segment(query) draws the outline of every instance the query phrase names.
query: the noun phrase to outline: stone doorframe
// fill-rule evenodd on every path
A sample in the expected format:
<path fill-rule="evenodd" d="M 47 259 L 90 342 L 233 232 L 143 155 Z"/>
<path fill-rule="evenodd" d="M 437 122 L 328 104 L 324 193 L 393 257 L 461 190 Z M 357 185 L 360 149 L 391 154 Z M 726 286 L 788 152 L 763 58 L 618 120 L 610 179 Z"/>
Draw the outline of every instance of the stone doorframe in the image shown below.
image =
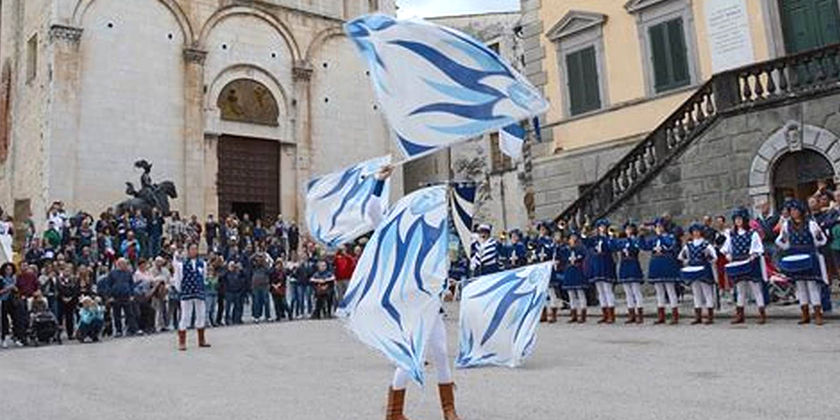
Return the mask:
<path fill-rule="evenodd" d="M 772 179 L 774 166 L 785 153 L 803 150 L 811 150 L 820 154 L 830 162 L 835 172 L 834 181 L 840 184 L 840 143 L 837 135 L 825 129 L 807 124 L 803 125 L 797 121 L 790 120 L 781 128 L 768 137 L 760 147 L 752 162 L 749 174 L 749 194 L 755 207 L 772 200 Z"/>

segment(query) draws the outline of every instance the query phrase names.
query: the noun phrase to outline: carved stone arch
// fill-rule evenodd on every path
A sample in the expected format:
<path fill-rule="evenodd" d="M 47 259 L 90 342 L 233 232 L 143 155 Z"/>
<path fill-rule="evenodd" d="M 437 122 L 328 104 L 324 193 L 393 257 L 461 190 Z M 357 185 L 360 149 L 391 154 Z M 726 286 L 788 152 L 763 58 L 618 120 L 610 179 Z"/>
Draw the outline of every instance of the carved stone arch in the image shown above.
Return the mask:
<path fill-rule="evenodd" d="M 268 24 L 280 34 L 289 49 L 293 62 L 298 62 L 301 58 L 301 53 L 297 41 L 287 26 L 273 15 L 258 8 L 247 6 L 229 6 L 218 10 L 209 18 L 202 28 L 198 40 L 198 45 L 203 48 L 206 48 L 206 43 L 209 36 L 212 31 L 219 23 L 228 18 L 238 16 L 252 16 L 264 21 Z"/>
<path fill-rule="evenodd" d="M 788 121 L 783 127 L 771 134 L 759 148 L 752 162 L 749 173 L 749 192 L 755 206 L 769 201 L 773 191 L 772 179 L 775 166 L 787 153 L 808 150 L 816 152 L 823 156 L 833 166 L 835 182 L 840 182 L 840 142 L 838 136 L 830 131 L 820 127 L 809 125 L 803 125 L 796 121 Z"/>
<path fill-rule="evenodd" d="M 330 39 L 336 37 L 342 37 L 347 36 L 341 26 L 333 26 L 319 32 L 313 39 L 307 48 L 305 55 L 305 62 L 310 65 L 312 64 L 312 59 L 315 53 Z"/>
<path fill-rule="evenodd" d="M 183 35 L 185 45 L 189 46 L 193 44 L 195 35 L 191 22 L 182 9 L 176 0 L 156 0 L 165 6 L 173 15 L 178 23 Z M 78 0 L 73 10 L 72 20 L 74 27 L 83 27 L 82 23 L 85 15 L 90 8 L 97 0 Z"/>
<path fill-rule="evenodd" d="M 224 69 L 217 74 L 209 85 L 204 105 L 205 113 L 205 125 L 207 133 L 216 134 L 224 134 L 225 129 L 221 126 L 227 124 L 222 120 L 221 111 L 218 106 L 218 100 L 225 87 L 237 80 L 245 79 L 254 81 L 264 86 L 273 97 L 277 104 L 278 110 L 278 119 L 276 127 L 260 127 L 253 125 L 248 130 L 256 130 L 250 133 L 252 137 L 269 138 L 289 142 L 294 142 L 292 135 L 293 117 L 289 111 L 291 106 L 289 95 L 278 79 L 271 73 L 260 67 L 250 64 L 235 64 Z"/>

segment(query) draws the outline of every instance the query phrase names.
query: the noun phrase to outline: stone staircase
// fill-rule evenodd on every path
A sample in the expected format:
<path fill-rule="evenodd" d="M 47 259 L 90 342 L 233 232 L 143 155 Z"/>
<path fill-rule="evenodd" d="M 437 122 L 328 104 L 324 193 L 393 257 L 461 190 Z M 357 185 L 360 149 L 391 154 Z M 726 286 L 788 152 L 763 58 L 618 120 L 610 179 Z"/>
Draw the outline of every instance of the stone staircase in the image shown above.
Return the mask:
<path fill-rule="evenodd" d="M 730 116 L 798 102 L 840 92 L 840 43 L 821 48 L 758 63 L 716 74 L 709 80 L 623 157 L 602 177 L 583 193 L 554 220 L 564 220 L 575 226 L 582 226 L 615 210 L 653 179 L 672 161 L 683 153 L 692 143 L 717 122 Z"/>

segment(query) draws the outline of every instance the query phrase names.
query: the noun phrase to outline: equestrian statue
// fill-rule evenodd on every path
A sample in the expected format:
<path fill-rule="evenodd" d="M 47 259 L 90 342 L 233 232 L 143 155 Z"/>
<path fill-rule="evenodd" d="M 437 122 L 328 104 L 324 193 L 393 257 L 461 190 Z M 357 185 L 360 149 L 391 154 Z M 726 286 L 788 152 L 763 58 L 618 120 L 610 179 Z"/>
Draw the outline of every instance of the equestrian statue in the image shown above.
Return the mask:
<path fill-rule="evenodd" d="M 150 175 L 152 164 L 142 159 L 134 162 L 134 167 L 142 170 L 143 172 L 140 178 L 140 191 L 136 190 L 134 186 L 131 182 L 126 182 L 126 194 L 133 197 L 120 203 L 115 207 L 119 215 L 127 210 L 133 213 L 139 210 L 147 217 L 151 215 L 153 207 L 159 209 L 161 214 L 168 217 L 171 213 L 169 203 L 169 198 L 173 199 L 177 198 L 177 193 L 175 185 L 170 181 L 164 181 L 158 184 L 153 183 Z"/>

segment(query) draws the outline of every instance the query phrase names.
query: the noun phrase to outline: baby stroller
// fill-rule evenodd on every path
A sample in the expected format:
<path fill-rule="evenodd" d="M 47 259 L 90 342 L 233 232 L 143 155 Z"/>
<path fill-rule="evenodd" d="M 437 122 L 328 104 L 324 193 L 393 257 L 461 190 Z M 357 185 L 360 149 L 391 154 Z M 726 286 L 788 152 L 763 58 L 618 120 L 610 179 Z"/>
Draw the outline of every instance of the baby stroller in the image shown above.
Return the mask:
<path fill-rule="evenodd" d="M 767 263 L 768 281 L 768 289 L 770 300 L 770 302 L 778 303 L 784 305 L 794 304 L 798 302 L 796 294 L 796 288 L 793 282 L 786 276 L 778 270 L 772 262 L 768 261 Z"/>
<path fill-rule="evenodd" d="M 29 336 L 29 342 L 36 346 L 43 344 L 48 344 L 55 343 L 62 344 L 61 337 L 61 329 L 54 314 L 48 310 L 43 312 L 33 313 L 30 320 Z"/>

